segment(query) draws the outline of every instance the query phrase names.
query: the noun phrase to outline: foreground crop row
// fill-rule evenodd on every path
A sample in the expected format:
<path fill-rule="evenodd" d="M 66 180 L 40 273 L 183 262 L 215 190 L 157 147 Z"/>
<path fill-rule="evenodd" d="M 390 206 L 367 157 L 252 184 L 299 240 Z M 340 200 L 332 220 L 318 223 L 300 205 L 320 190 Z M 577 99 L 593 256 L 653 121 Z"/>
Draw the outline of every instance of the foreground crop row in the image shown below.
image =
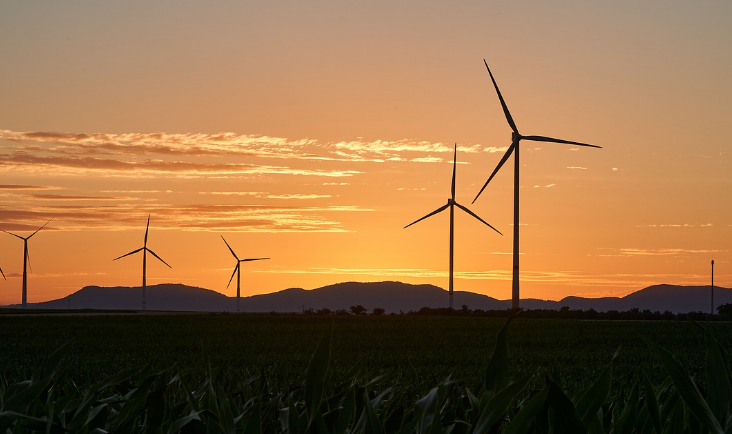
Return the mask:
<path fill-rule="evenodd" d="M 509 369 L 509 319 L 497 333 L 492 354 L 479 357 L 485 371 L 478 388 L 467 387 L 448 378 L 437 382 L 417 399 L 412 399 L 408 376 L 399 371 L 373 378 L 353 373 L 335 376 L 331 368 L 333 330 L 326 332 L 312 355 L 301 382 L 285 386 L 265 375 L 240 376 L 235 370 L 207 366 L 203 374 L 194 370 L 155 372 L 152 368 L 124 370 L 92 384 L 80 385 L 58 368 L 68 348 L 63 348 L 47 358 L 29 379 L 5 387 L 1 392 L 0 432 L 210 432 L 215 433 L 304 432 L 351 433 L 362 432 L 475 433 L 570 432 L 715 433 L 730 432 L 730 376 L 721 346 L 710 329 L 697 331 L 705 347 L 703 377 L 696 381 L 669 352 L 648 339 L 644 343 L 663 367 L 663 380 L 654 384 L 643 371 L 638 372 L 628 392 L 614 393 L 612 387 L 614 356 L 586 388 L 574 390 L 566 386 L 557 372 L 536 370 L 516 376 Z"/>

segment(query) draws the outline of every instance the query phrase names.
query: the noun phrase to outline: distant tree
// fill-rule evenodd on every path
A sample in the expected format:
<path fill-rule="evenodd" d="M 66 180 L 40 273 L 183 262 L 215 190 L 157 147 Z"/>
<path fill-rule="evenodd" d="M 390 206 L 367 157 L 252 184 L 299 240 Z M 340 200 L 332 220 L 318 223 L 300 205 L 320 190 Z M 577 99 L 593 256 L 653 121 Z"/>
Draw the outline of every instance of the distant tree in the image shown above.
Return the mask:
<path fill-rule="evenodd" d="M 725 303 L 727 304 L 722 304 L 717 307 L 717 313 L 720 315 L 728 315 L 732 314 L 732 303 Z"/>
<path fill-rule="evenodd" d="M 368 309 L 365 307 L 359 304 L 360 305 L 353 305 L 349 308 L 352 314 L 357 315 L 363 315 L 367 313 Z"/>
<path fill-rule="evenodd" d="M 372 311 L 372 315 L 376 316 L 380 316 L 384 314 L 386 310 L 380 307 L 375 307 Z"/>
<path fill-rule="evenodd" d="M 306 315 L 312 315 L 314 314 L 314 310 L 311 308 L 306 308 L 308 309 L 303 309 L 303 314 Z"/>
<path fill-rule="evenodd" d="M 461 310 L 463 314 L 465 314 L 469 313 L 469 306 L 464 304 L 461 306 Z"/>
<path fill-rule="evenodd" d="M 348 311 L 347 311 L 344 309 L 338 309 L 334 311 L 334 313 L 335 315 L 340 316 L 348 315 Z"/>
<path fill-rule="evenodd" d="M 316 311 L 315 313 L 319 315 L 328 315 L 332 313 L 330 309 L 326 307 L 325 307 Z"/>

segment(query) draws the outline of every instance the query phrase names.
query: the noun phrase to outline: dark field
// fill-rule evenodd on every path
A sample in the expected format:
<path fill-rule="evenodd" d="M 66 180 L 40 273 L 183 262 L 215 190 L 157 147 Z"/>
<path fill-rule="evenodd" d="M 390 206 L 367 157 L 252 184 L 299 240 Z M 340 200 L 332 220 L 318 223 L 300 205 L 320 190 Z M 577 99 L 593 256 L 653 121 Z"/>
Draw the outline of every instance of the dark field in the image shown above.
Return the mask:
<path fill-rule="evenodd" d="M 295 315 L 241 314 L 101 315 L 60 315 L 0 316 L 0 377 L 6 384 L 29 378 L 32 372 L 48 354 L 67 343 L 61 366 L 71 377 L 83 383 L 131 368 L 149 365 L 155 370 L 203 371 L 207 360 L 214 366 L 246 376 L 264 373 L 274 388 L 302 382 L 311 355 L 323 334 L 333 327 L 331 368 L 335 378 L 356 374 L 358 378 L 369 379 L 385 373 L 395 373 L 397 381 L 418 394 L 423 394 L 449 376 L 472 390 L 479 390 L 497 331 L 505 319 L 449 316 L 346 316 L 326 317 Z M 703 371 L 705 352 L 703 331 L 692 322 L 676 321 L 671 322 L 546 320 L 516 318 L 509 327 L 510 371 L 514 379 L 532 372 L 557 372 L 568 391 L 587 386 L 610 361 L 615 351 L 621 348 L 614 367 L 613 391 L 627 390 L 642 368 L 655 384 L 660 384 L 667 375 L 640 336 L 646 336 L 672 352 L 694 374 Z M 718 322 L 710 324 L 725 351 L 732 347 L 732 328 L 728 323 Z"/>

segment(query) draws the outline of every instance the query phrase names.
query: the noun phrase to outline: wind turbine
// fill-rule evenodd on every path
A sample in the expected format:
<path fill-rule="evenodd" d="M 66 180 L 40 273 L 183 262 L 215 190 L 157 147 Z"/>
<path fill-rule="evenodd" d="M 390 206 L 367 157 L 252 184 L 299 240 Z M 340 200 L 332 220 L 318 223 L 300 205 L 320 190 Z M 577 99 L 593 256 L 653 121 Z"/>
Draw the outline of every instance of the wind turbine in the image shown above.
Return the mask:
<path fill-rule="evenodd" d="M 495 231 L 502 235 L 501 232 L 496 229 L 488 223 L 464 206 L 459 204 L 455 200 L 456 166 L 456 143 L 455 146 L 453 164 L 453 169 L 451 191 L 451 197 L 447 199 L 447 204 L 440 207 L 434 211 L 415 221 L 404 227 L 407 228 L 425 219 L 441 212 L 448 208 L 450 209 L 450 236 L 449 259 L 449 308 L 453 309 L 453 266 L 454 262 L 453 258 L 454 246 L 454 208 L 455 206 L 477 219 Z"/>
<path fill-rule="evenodd" d="M 49 220 L 49 221 L 27 237 L 23 237 L 19 235 L 9 232 L 3 231 L 18 238 L 24 241 L 24 253 L 22 291 L 22 307 L 24 310 L 27 306 L 27 271 L 29 264 L 28 240 L 32 237 L 47 225 L 53 219 Z"/>
<path fill-rule="evenodd" d="M 240 310 L 240 263 L 245 262 L 271 259 L 269 258 L 257 258 L 239 259 L 233 250 L 226 241 L 223 236 L 221 236 L 223 240 L 236 260 L 237 262 L 229 282 L 228 281 L 227 288 L 228 288 L 232 281 L 235 273 L 237 276 L 237 312 L 241 311 Z"/>
<path fill-rule="evenodd" d="M 513 238 L 513 271 L 512 294 L 512 308 L 519 309 L 519 190 L 520 186 L 519 181 L 519 145 L 521 140 L 525 140 L 566 144 L 588 147 L 601 148 L 600 146 L 536 135 L 526 136 L 520 134 L 494 78 L 484 58 L 484 62 L 496 91 L 506 118 L 508 123 L 512 130 L 512 142 L 508 149 L 490 176 L 474 199 L 472 203 L 474 203 L 489 183 L 511 155 L 514 152 L 514 215 Z"/>
<path fill-rule="evenodd" d="M 141 251 L 143 252 L 143 262 L 142 293 L 142 298 L 143 310 L 146 310 L 146 258 L 147 252 L 151 253 L 157 259 L 170 268 L 173 268 L 168 264 L 153 251 L 146 247 L 147 243 L 149 227 L 150 215 L 148 217 L 143 247 L 123 255 L 114 259 L 114 261 Z"/>

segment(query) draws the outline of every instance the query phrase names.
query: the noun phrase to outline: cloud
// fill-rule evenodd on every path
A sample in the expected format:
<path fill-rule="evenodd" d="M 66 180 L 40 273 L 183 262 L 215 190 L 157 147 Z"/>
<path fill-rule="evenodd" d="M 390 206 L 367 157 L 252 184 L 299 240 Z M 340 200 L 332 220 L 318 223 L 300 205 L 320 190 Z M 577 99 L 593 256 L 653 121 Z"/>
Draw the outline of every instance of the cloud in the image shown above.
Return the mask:
<path fill-rule="evenodd" d="M 599 249 L 602 250 L 609 250 L 610 252 L 598 255 L 598 256 L 611 257 L 636 256 L 673 256 L 695 254 L 703 253 L 705 254 L 722 252 L 727 250 L 686 249 L 678 248 L 652 249 L 636 248 L 621 248 L 619 249 Z"/>
<path fill-rule="evenodd" d="M 425 163 L 436 163 L 441 162 L 444 160 L 442 158 L 438 157 L 417 157 L 419 158 L 415 158 L 408 160 L 412 162 Z"/>
<path fill-rule="evenodd" d="M 630 292 L 658 282 L 653 279 L 664 278 L 656 274 L 650 275 L 624 274 L 590 274 L 572 271 L 521 270 L 522 281 L 548 285 L 569 286 L 580 288 L 592 287 L 627 288 Z M 339 268 L 315 267 L 302 269 L 291 269 L 259 270 L 258 273 L 311 274 L 316 274 L 348 276 L 365 276 L 369 278 L 392 278 L 403 279 L 426 278 L 447 278 L 448 272 L 443 270 L 408 268 Z M 453 273 L 456 279 L 471 280 L 488 280 L 508 282 L 512 281 L 512 272 L 508 270 L 487 270 L 483 271 L 461 271 Z M 681 275 L 668 275 L 669 279 L 673 280 Z M 508 291 L 506 297 L 499 298 L 509 298 Z"/>
<path fill-rule="evenodd" d="M 210 195 L 236 196 L 253 196 L 260 197 L 267 194 L 262 192 L 254 192 L 244 191 L 240 192 L 236 191 L 212 191 L 208 192 L 204 191 L 199 192 L 199 194 Z"/>
<path fill-rule="evenodd" d="M 364 162 L 409 161 L 400 154 L 409 153 L 452 153 L 452 145 L 424 141 L 406 140 L 389 141 L 383 140 L 367 141 L 363 139 L 330 143 L 321 143 L 316 140 L 307 139 L 291 140 L 286 138 L 257 135 L 242 135 L 229 132 L 214 134 L 186 133 L 127 133 L 121 134 L 101 133 L 32 132 L 0 130 L 0 141 L 4 140 L 18 144 L 12 147 L 35 155 L 45 153 L 57 156 L 77 157 L 122 158 L 126 157 L 187 158 L 197 157 L 210 158 L 232 157 L 245 158 L 261 158 Z M 461 152 L 473 153 L 480 151 L 480 145 L 460 146 Z M 487 148 L 488 152 L 501 148 Z"/>
<path fill-rule="evenodd" d="M 506 147 L 487 147 L 483 149 L 483 152 L 491 153 L 495 153 L 504 152 L 508 150 L 508 146 L 504 146 Z"/>
<path fill-rule="evenodd" d="M 636 225 L 636 227 L 641 228 L 686 228 L 709 227 L 713 227 L 712 223 L 694 224 L 685 223 L 683 224 L 656 224 L 640 225 Z"/>
<path fill-rule="evenodd" d="M 302 200 L 306 199 L 329 198 L 333 196 L 329 195 L 305 194 L 282 194 L 280 195 L 267 195 L 266 198 L 277 199 L 295 199 Z"/>
<path fill-rule="evenodd" d="M 373 209 L 342 205 L 326 206 L 223 205 L 217 204 L 130 204 L 119 203 L 106 205 L 55 205 L 35 206 L 20 211 L 0 206 L 0 230 L 19 231 L 34 231 L 44 222 L 54 218 L 52 228 L 65 231 L 86 230 L 126 230 L 143 227 L 148 214 L 153 215 L 152 224 L 156 227 L 164 229 L 194 231 L 230 231 L 245 232 L 249 231 L 264 232 L 350 232 L 334 216 L 341 213 L 360 212 L 373 212 Z M 41 222 L 38 226 L 27 222 Z"/>
<path fill-rule="evenodd" d="M 66 173 L 84 173 L 95 172 L 107 175 L 113 174 L 133 176 L 137 177 L 141 175 L 179 174 L 191 177 L 272 174 L 335 177 L 346 177 L 361 173 L 353 170 L 296 169 L 284 166 L 269 166 L 239 163 L 201 163 L 189 161 L 173 161 L 157 160 L 127 161 L 86 157 L 60 157 L 56 156 L 42 157 L 30 155 L 20 152 L 12 154 L 0 154 L 0 170 L 22 170 L 36 172 L 50 168 L 54 168 Z"/>
<path fill-rule="evenodd" d="M 0 190 L 55 190 L 62 189 L 59 187 L 48 186 L 26 185 L 16 185 L 0 185 Z"/>
<path fill-rule="evenodd" d="M 567 169 L 578 170 L 587 170 L 587 168 L 586 167 L 574 166 L 568 166 Z"/>
<path fill-rule="evenodd" d="M 36 199 L 47 200 L 136 200 L 136 198 L 126 197 L 100 196 L 77 196 L 67 195 L 45 194 L 28 194 L 24 196 Z"/>
<path fill-rule="evenodd" d="M 552 184 L 554 183 L 542 186 L 538 185 L 534 185 L 533 188 L 550 188 L 555 186 L 557 184 Z"/>

